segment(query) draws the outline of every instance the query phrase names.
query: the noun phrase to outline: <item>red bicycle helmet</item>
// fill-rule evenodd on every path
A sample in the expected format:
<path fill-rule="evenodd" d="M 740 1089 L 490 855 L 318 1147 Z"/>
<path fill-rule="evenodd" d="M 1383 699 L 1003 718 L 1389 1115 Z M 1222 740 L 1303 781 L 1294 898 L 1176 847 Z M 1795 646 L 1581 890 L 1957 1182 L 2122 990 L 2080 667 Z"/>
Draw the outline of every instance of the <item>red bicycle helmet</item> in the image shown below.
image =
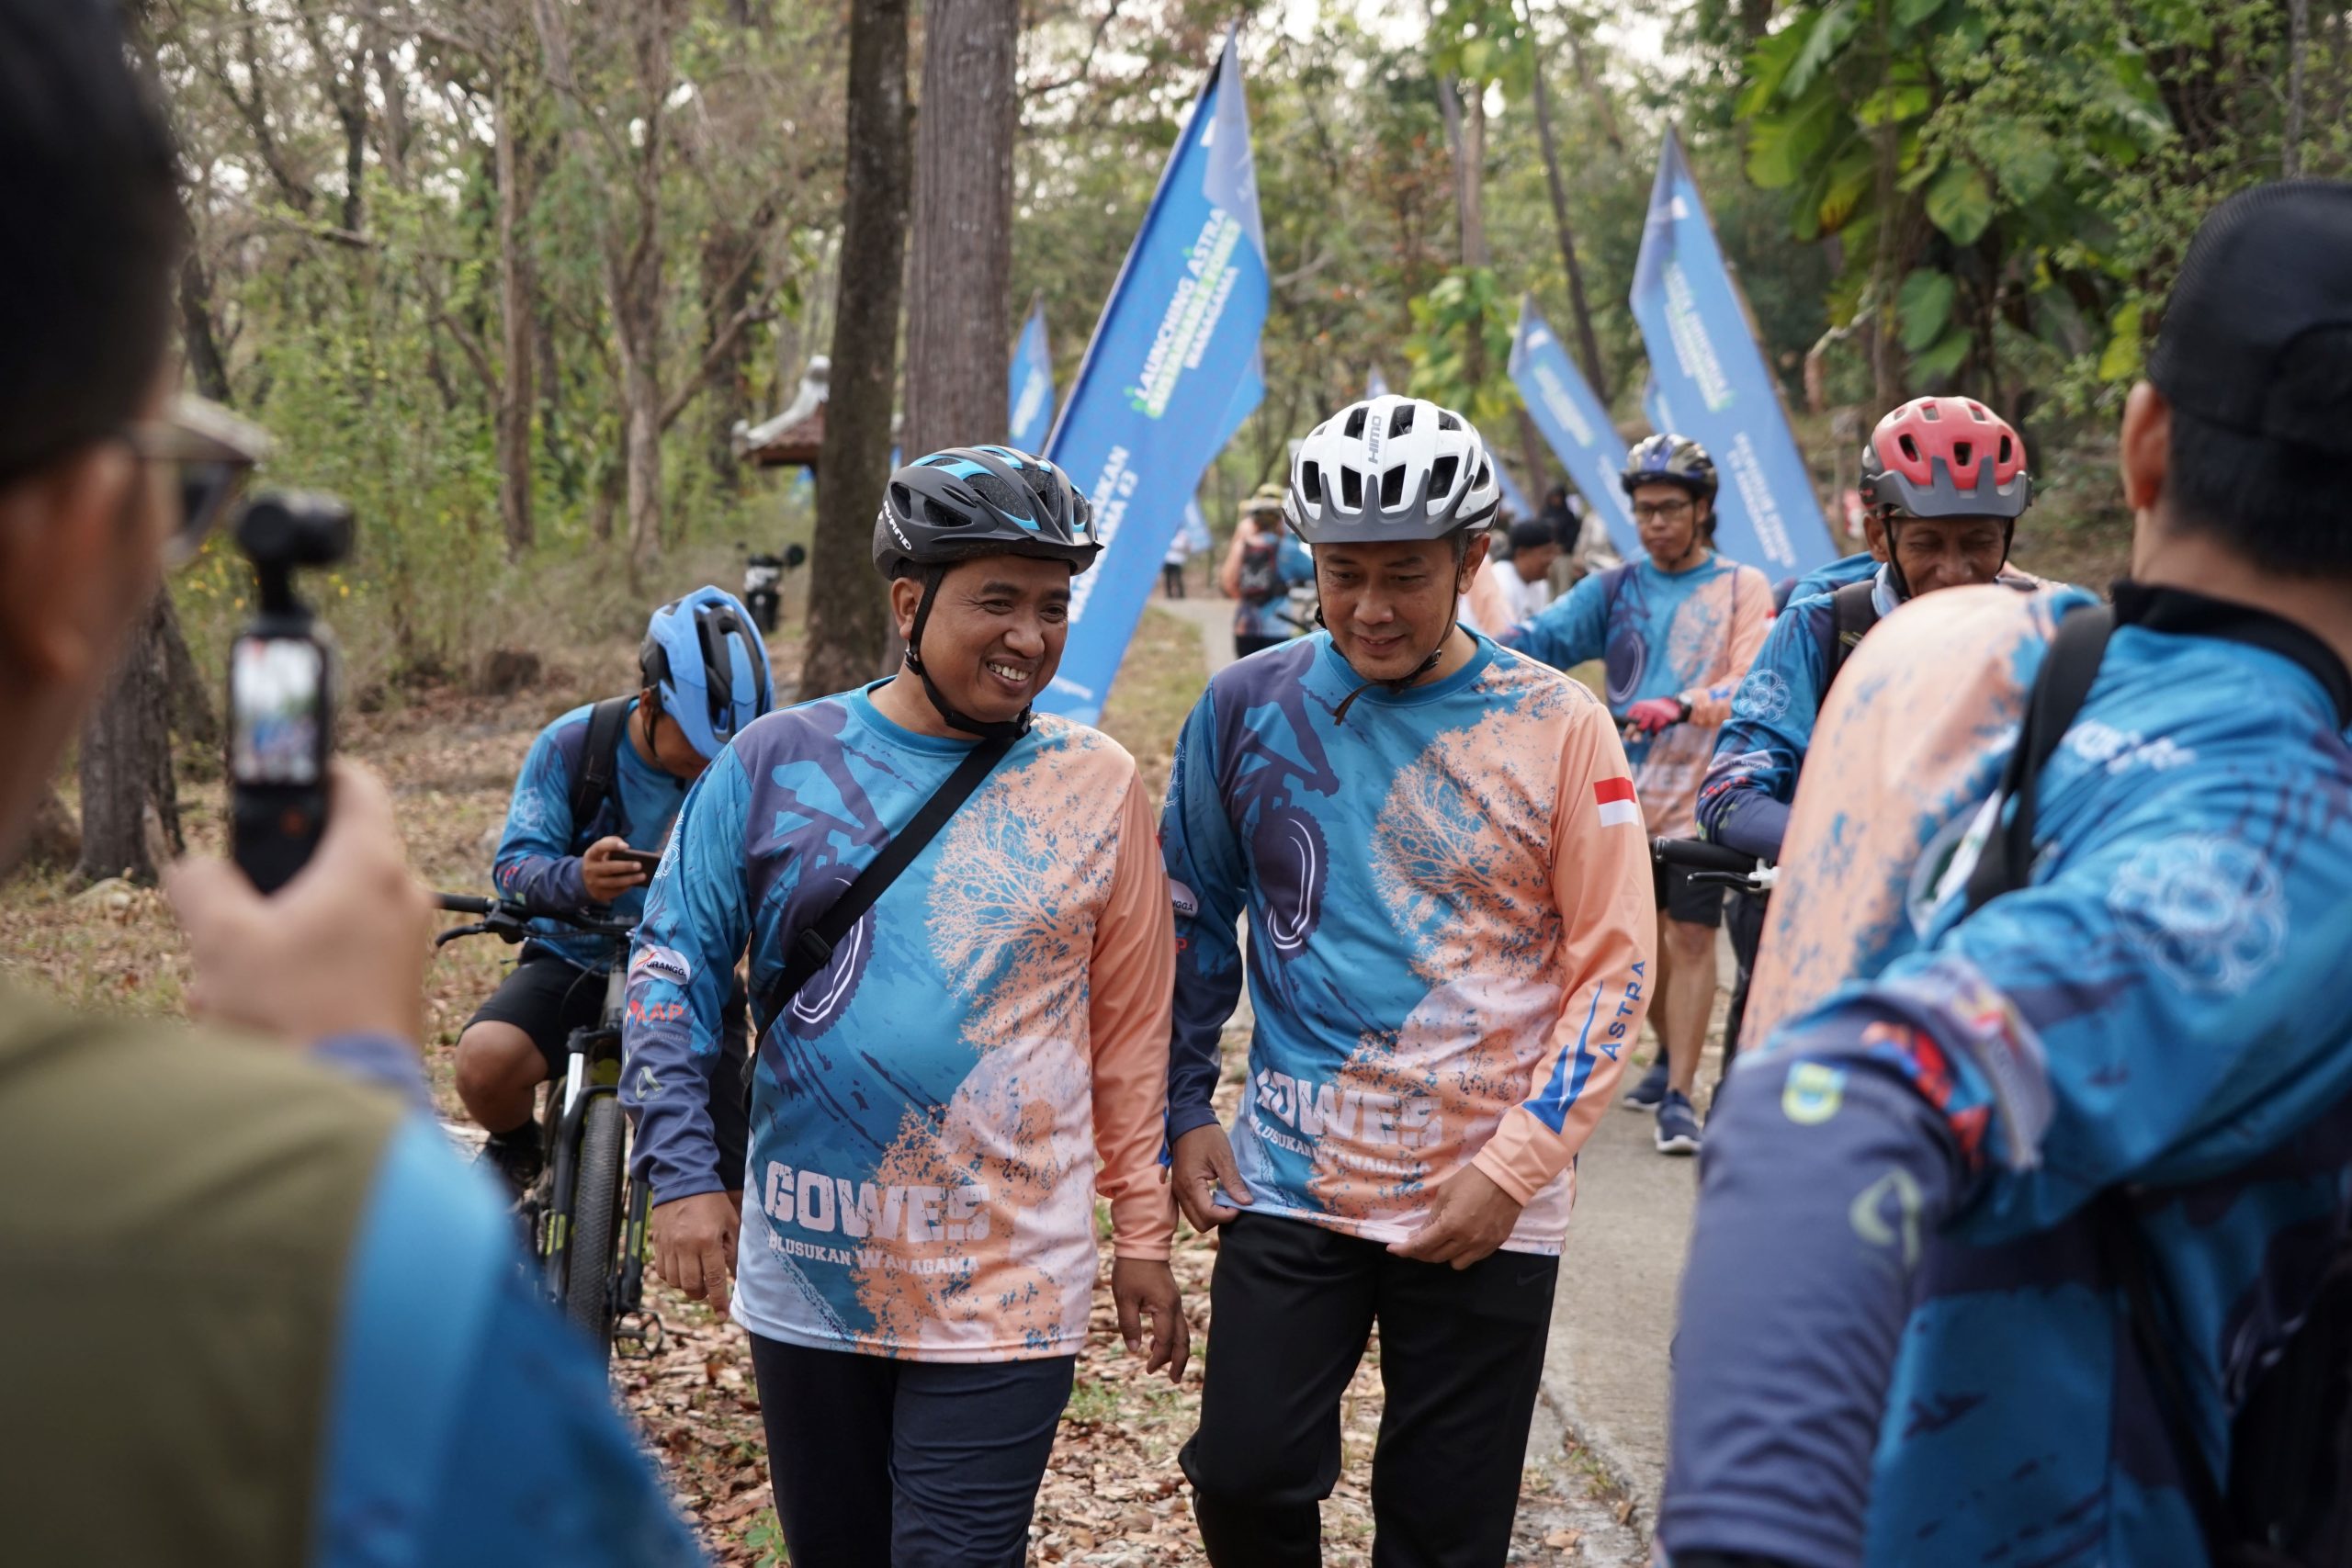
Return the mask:
<path fill-rule="evenodd" d="M 1926 397 L 1907 402 L 1881 419 L 1862 456 L 1860 494 L 1866 507 L 1889 509 L 1916 517 L 1989 516 L 2013 521 L 2030 505 L 2031 488 L 2024 443 L 2011 426 L 1976 400 L 1959 397 Z"/>

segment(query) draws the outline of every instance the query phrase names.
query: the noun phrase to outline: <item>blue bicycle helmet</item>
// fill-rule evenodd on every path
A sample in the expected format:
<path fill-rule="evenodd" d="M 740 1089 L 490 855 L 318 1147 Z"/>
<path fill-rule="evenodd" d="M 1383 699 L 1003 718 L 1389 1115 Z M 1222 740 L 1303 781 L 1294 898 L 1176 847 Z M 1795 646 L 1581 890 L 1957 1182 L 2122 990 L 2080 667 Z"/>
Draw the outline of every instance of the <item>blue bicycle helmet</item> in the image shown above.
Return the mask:
<path fill-rule="evenodd" d="M 1644 439 L 1629 452 L 1621 479 L 1628 496 L 1642 483 L 1669 482 L 1684 487 L 1696 499 L 1711 500 L 1718 492 L 1717 468 L 1706 450 L 1693 440 L 1664 432 Z"/>
<path fill-rule="evenodd" d="M 639 655 L 642 683 L 655 692 L 656 718 L 664 714 L 675 720 L 690 743 L 705 759 L 715 759 L 737 733 L 773 708 L 773 681 L 764 645 L 749 613 L 731 593 L 707 585 L 655 610 Z"/>

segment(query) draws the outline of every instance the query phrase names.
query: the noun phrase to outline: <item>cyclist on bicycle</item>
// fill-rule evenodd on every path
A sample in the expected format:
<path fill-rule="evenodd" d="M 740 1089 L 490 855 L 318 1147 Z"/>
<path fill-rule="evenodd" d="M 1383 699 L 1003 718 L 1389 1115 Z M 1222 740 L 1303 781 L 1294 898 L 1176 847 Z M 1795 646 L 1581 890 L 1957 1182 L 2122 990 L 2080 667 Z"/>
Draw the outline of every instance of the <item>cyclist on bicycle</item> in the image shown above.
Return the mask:
<path fill-rule="evenodd" d="M 1060 662 L 1073 579 L 1101 550 L 1087 500 L 1052 463 L 993 446 L 937 452 L 892 474 L 873 549 L 908 653 L 895 678 L 774 715 L 744 733 L 693 789 L 638 931 L 629 987 L 623 1097 L 639 1121 L 636 1163 L 651 1186 L 655 1259 L 671 1282 L 725 1309 L 734 1266 L 733 1314 L 750 1330 L 779 1519 L 795 1563 L 1016 1564 L 1087 1328 L 1098 1265 L 1095 1196 L 1107 1200 L 1114 1254 L 1111 1291 L 1130 1348 L 1153 1319 L 1149 1366 L 1181 1376 L 1189 1347 L 1168 1257 L 1175 1215 L 1160 1170 L 1174 933 L 1148 794 L 1129 754 L 1098 731 L 1030 710 Z M 699 1089 L 713 1074 L 730 975 L 748 948 L 763 1026 L 752 1172 L 738 1231 Z M 883 855 L 934 830 L 794 990 L 785 976 L 847 887 Z"/>
<path fill-rule="evenodd" d="M 1614 723 L 1585 687 L 1459 625 L 1459 596 L 1483 558 L 1498 491 L 1488 450 L 1469 422 L 1426 400 L 1387 395 L 1351 406 L 1314 429 L 1294 457 L 1290 516 L 1313 550 L 1327 629 L 1220 671 L 1183 726 L 1162 831 L 1180 917 L 1168 1124 L 1177 1199 L 1198 1228 L 1223 1226 L 1216 1269 L 1214 1337 L 1198 1430 L 1180 1454 L 1210 1560 L 1216 1564 L 1319 1562 L 1318 1505 L 1340 1475 L 1340 1402 L 1376 1321 L 1388 1393 L 1374 1483 L 1377 1560 L 1500 1565 L 1508 1550 L 1580 1148 L 1600 1117 L 1648 1001 L 1655 913 L 1633 784 Z M 1244 985 L 1243 920 L 1255 1020 L 1243 1110 L 1229 1138 L 1211 1100 L 1223 1072 L 1217 1043 Z"/>
<path fill-rule="evenodd" d="M 1822 701 L 1853 648 L 1878 619 L 1912 597 L 2004 577 L 2017 520 L 2030 503 L 2031 487 L 2026 446 L 2009 424 L 1972 398 L 1926 396 L 1903 405 L 1881 419 L 1863 455 L 1860 482 L 1872 573 L 1812 597 L 1792 597 L 1738 688 L 1699 796 L 1697 824 L 1707 838 L 1766 860 L 1777 860 L 1787 815 Z M 2021 588 L 2033 580 L 2011 576 Z"/>
<path fill-rule="evenodd" d="M 773 681 L 763 640 L 750 615 L 732 594 L 704 586 L 654 611 L 639 649 L 639 693 L 573 709 L 548 725 L 535 741 L 518 778 L 492 870 L 498 893 L 529 907 L 631 919 L 639 912 L 650 874 L 640 858 L 661 852 L 688 788 L 732 738 L 773 705 Z M 455 1087 L 469 1113 L 491 1134 L 485 1154 L 519 1195 L 537 1180 L 545 1154 L 532 1108 L 537 1085 L 562 1073 L 570 1034 L 600 1021 L 608 969 L 620 956 L 610 940 L 578 933 L 548 919 L 524 947 L 516 966 L 474 1015 L 458 1040 Z M 748 1133 L 740 1087 L 749 1027 L 741 987 L 729 993 L 722 1045 L 737 1072 L 715 1080 L 711 1111 L 732 1187 L 739 1185 Z"/>
<path fill-rule="evenodd" d="M 2119 448 L 2125 502 L 2134 512 L 2132 581 L 2118 585 L 2106 647 L 2073 640 L 2109 614 L 2077 591 L 1936 592 L 1864 639 L 1795 800 L 1779 897 L 1809 916 L 1792 942 L 1767 943 L 1756 1001 L 1777 988 L 1787 1020 L 1726 1084 L 1707 1153 L 1675 1345 L 1671 1452 L 1657 1530 L 1677 1568 L 1725 1564 L 2309 1563 L 2342 1562 L 2345 1276 L 2352 1186 L 2352 988 L 2342 981 L 2352 840 L 2352 531 L 2340 506 L 2352 447 L 2352 185 L 2310 179 L 2254 189 L 2217 207 L 2188 247 L 2143 381 L 2127 398 Z M 2042 741 L 2030 843 L 2013 842 L 2017 804 L 1990 798 L 2033 699 L 2064 713 L 2054 671 L 2080 707 Z M 2266 1490 L 2335 1541 L 2272 1534 Z"/>
<path fill-rule="evenodd" d="M 1716 468 L 1702 446 L 1680 436 L 1663 433 L 1645 439 L 1630 452 L 1622 478 L 1647 558 L 1586 577 L 1566 596 L 1498 639 L 1560 669 L 1605 658 L 1607 702 L 1629 729 L 1627 750 L 1651 836 L 1687 839 L 1695 834 L 1694 802 L 1717 730 L 1764 637 L 1771 615 L 1771 589 L 1761 571 L 1724 559 L 1712 549 Z M 1651 1014 L 1661 1049 L 1647 1076 L 1621 1102 L 1657 1112 L 1656 1147 L 1668 1154 L 1695 1154 L 1702 1134 L 1690 1099 L 1716 991 L 1716 933 L 1724 903 L 1721 885 L 1694 881 L 1688 868 L 1660 866 L 1656 873 L 1659 916 L 1657 1004 Z"/>

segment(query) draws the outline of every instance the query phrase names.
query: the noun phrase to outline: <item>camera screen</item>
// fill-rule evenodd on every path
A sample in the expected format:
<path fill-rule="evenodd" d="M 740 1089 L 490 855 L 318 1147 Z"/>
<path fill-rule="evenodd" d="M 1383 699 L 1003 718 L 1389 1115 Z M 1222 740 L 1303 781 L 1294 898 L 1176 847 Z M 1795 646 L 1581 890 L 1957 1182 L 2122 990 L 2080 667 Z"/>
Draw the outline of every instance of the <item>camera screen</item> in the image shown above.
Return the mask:
<path fill-rule="evenodd" d="M 237 782 L 249 784 L 310 785 L 319 784 L 325 649 L 306 638 L 247 637 L 237 640 L 232 654 L 231 690 L 233 732 L 231 763 Z"/>

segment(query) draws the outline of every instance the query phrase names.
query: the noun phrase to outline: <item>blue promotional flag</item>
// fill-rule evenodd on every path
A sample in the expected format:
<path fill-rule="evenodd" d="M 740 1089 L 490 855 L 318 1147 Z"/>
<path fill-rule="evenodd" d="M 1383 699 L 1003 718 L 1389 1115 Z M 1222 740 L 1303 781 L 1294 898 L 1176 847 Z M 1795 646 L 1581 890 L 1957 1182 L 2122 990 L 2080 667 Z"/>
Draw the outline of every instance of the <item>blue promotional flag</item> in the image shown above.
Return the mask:
<path fill-rule="evenodd" d="M 1213 547 L 1213 537 L 1196 498 L 1186 504 L 1179 537 L 1192 554 L 1204 553 Z"/>
<path fill-rule="evenodd" d="M 1627 452 L 1604 408 L 1529 297 L 1524 297 L 1507 369 L 1534 421 L 1577 490 L 1601 519 L 1613 550 L 1625 559 L 1636 558 L 1641 550 L 1621 480 Z"/>
<path fill-rule="evenodd" d="M 1820 504 L 1676 134 L 1670 129 L 1665 139 L 1634 275 L 1630 302 L 1649 352 L 1658 394 L 1678 423 L 1668 428 L 1699 441 L 1713 456 L 1721 476 L 1716 538 L 1724 554 L 1776 579 L 1825 565 L 1837 555 Z"/>
<path fill-rule="evenodd" d="M 1090 495 L 1105 547 L 1095 568 L 1075 579 L 1061 669 L 1037 705 L 1085 723 L 1096 720 L 1190 498 L 1222 445 L 1263 393 L 1257 352 L 1270 295 L 1246 107 L 1235 39 L 1229 37 L 1176 146 L 1104 309 L 1049 441 L 1047 454 Z"/>
<path fill-rule="evenodd" d="M 1054 389 L 1044 307 L 1041 299 L 1037 300 L 1016 344 L 1010 369 L 1010 445 L 1016 450 L 1034 454 L 1042 451 L 1050 433 L 1054 413 Z"/>
<path fill-rule="evenodd" d="M 1495 462 L 1495 473 L 1504 503 L 1511 513 L 1514 521 L 1526 520 L 1537 515 L 1530 506 L 1526 497 L 1516 483 L 1504 465 L 1498 458 Z"/>

